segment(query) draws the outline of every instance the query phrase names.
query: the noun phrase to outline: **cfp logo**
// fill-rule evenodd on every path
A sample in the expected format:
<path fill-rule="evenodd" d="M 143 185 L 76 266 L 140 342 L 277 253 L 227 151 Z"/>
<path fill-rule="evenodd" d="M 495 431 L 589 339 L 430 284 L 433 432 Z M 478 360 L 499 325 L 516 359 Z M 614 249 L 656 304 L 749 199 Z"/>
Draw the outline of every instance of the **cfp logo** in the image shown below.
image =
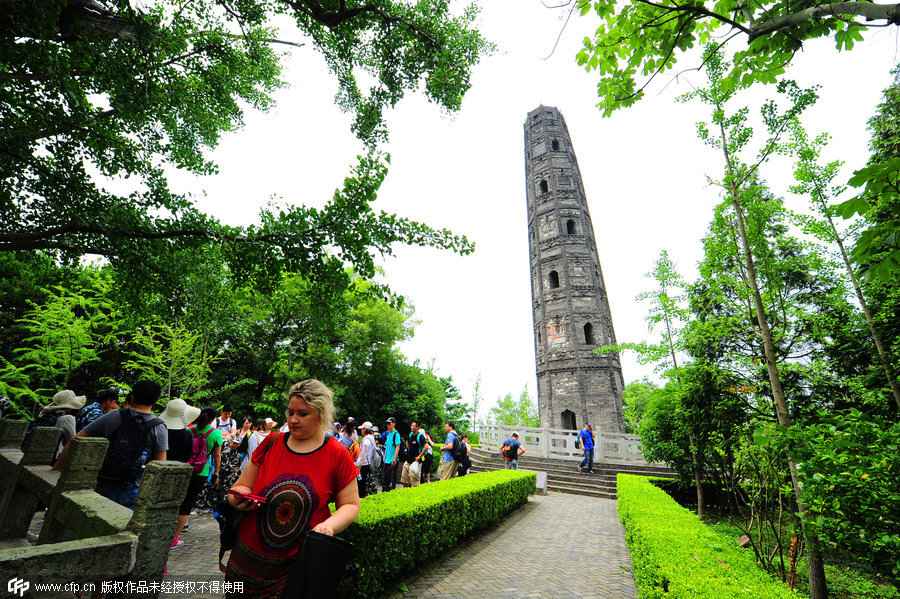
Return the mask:
<path fill-rule="evenodd" d="M 19 578 L 14 578 L 8 581 L 7 588 L 8 592 L 13 595 L 17 595 L 23 597 L 26 591 L 31 587 L 29 582 Z"/>

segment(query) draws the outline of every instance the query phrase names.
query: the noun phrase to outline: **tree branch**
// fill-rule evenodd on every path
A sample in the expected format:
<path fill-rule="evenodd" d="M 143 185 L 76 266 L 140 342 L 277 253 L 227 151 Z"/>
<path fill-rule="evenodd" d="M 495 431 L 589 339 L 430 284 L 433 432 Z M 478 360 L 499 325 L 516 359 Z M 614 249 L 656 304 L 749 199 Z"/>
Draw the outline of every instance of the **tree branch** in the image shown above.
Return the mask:
<path fill-rule="evenodd" d="M 688 5 L 669 5 L 661 4 L 647 0 L 637 0 L 638 2 L 667 11 L 687 13 L 703 17 L 709 17 L 730 25 L 735 28 L 740 30 L 745 33 L 750 34 L 751 30 L 745 26 L 723 15 L 710 11 L 702 6 Z"/>
<path fill-rule="evenodd" d="M 877 4 L 866 2 L 839 2 L 811 7 L 792 14 L 781 16 L 759 24 L 748 31 L 750 43 L 757 38 L 779 30 L 796 26 L 816 18 L 827 16 L 853 15 L 864 17 L 868 20 L 885 20 L 890 24 L 900 25 L 900 4 Z"/>

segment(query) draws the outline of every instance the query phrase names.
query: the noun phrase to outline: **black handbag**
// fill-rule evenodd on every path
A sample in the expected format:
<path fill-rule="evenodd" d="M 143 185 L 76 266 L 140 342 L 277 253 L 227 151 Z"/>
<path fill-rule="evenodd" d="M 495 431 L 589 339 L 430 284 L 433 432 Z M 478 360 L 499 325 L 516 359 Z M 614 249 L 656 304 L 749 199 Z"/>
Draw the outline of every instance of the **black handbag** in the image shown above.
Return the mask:
<path fill-rule="evenodd" d="M 339 538 L 311 531 L 306 534 L 298 559 L 291 566 L 286 584 L 281 599 L 329 599 L 337 597 L 340 582 L 346 574 L 347 568 L 352 558 L 352 543 Z"/>
<path fill-rule="evenodd" d="M 224 572 L 225 564 L 222 563 L 222 559 L 225 553 L 234 548 L 237 541 L 239 526 L 244 514 L 232 506 L 223 495 L 217 502 L 213 514 L 214 519 L 218 522 L 219 528 L 219 550 L 218 555 L 219 569 Z"/>

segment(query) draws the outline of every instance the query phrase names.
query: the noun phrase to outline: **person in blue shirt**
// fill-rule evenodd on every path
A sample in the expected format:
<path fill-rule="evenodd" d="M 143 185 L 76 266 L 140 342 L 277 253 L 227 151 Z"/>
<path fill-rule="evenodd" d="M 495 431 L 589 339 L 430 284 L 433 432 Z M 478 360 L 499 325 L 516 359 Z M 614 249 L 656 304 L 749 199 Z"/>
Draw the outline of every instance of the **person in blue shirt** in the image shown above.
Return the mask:
<path fill-rule="evenodd" d="M 511 437 L 504 440 L 501 448 L 501 452 L 505 461 L 505 465 L 506 469 L 517 470 L 519 457 L 524 454 L 526 450 L 522 445 L 518 432 L 513 432 Z"/>
<path fill-rule="evenodd" d="M 452 422 L 445 422 L 445 429 L 446 434 L 445 441 L 441 448 L 441 463 L 438 470 L 439 480 L 446 480 L 456 476 L 457 472 L 458 464 L 455 458 L 460 449 L 460 442 L 459 437 Z"/>
<path fill-rule="evenodd" d="M 386 492 L 394 489 L 396 484 L 396 475 L 395 471 L 399 460 L 399 454 L 401 443 L 401 438 L 399 432 L 395 430 L 396 422 L 394 418 L 390 417 L 387 421 L 384 444 L 384 460 L 382 482 L 382 490 Z"/>
<path fill-rule="evenodd" d="M 594 439 L 592 427 L 591 423 L 586 423 L 580 432 L 579 437 L 584 453 L 584 457 L 580 465 L 580 471 L 587 473 L 593 473 L 594 447 Z"/>

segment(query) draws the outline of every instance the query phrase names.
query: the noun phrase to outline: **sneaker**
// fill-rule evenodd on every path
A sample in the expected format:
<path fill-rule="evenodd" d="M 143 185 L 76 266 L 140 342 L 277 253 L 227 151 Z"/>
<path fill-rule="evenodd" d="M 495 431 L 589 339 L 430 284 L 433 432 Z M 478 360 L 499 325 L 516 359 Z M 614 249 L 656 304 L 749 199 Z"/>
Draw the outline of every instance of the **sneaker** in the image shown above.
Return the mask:
<path fill-rule="evenodd" d="M 184 540 L 179 537 L 175 537 L 170 544 L 170 550 L 184 545 Z"/>

